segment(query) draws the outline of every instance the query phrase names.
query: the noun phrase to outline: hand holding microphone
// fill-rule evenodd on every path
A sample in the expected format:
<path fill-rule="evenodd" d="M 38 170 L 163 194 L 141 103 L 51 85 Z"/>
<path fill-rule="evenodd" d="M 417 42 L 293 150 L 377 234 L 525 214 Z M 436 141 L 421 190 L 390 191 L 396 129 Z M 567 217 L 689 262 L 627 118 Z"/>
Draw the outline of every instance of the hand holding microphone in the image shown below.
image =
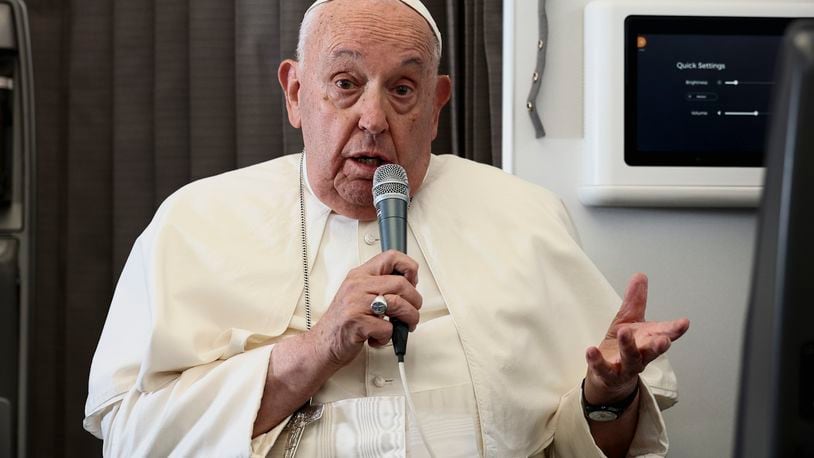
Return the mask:
<path fill-rule="evenodd" d="M 374 347 L 384 346 L 394 333 L 393 320 L 404 324 L 413 329 L 419 321 L 419 310 L 422 304 L 422 299 L 416 288 L 418 264 L 401 252 L 391 251 L 378 255 L 350 271 L 340 286 L 331 304 L 309 333 L 308 339 L 328 367 L 337 370 L 351 362 L 363 348 L 365 342 Z M 386 321 L 371 308 L 371 304 L 379 296 L 383 296 L 388 304 L 386 314 L 391 321 Z M 404 275 L 397 275 L 392 272 L 404 272 Z"/>
<path fill-rule="evenodd" d="M 383 252 L 350 271 L 341 285 L 328 309 L 315 325 L 309 338 L 331 367 L 338 369 L 353 360 L 366 342 L 375 347 L 385 345 L 392 338 L 396 355 L 402 362 L 405 352 L 408 331 L 417 325 L 422 299 L 416 288 L 418 264 L 406 255 L 406 222 L 409 193 L 406 173 L 403 168 L 395 164 L 387 164 L 377 169 L 373 180 L 374 205 L 377 209 Z M 389 322 L 382 319 L 385 314 L 389 317 Z"/>

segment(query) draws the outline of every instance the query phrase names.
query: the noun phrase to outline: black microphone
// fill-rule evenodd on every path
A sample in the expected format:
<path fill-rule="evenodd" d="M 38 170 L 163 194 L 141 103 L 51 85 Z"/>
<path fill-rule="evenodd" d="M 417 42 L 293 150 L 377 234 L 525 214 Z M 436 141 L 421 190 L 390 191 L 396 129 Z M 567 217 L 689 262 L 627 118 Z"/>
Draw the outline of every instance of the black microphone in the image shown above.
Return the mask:
<path fill-rule="evenodd" d="M 377 168 L 374 174 L 372 191 L 379 225 L 381 246 L 382 251 L 394 249 L 403 253 L 407 252 L 407 210 L 409 202 L 409 186 L 406 171 L 398 164 L 386 164 Z M 400 320 L 391 317 L 390 321 L 393 326 L 393 342 L 394 350 L 399 362 L 403 362 L 406 349 L 408 334 L 408 326 Z"/>

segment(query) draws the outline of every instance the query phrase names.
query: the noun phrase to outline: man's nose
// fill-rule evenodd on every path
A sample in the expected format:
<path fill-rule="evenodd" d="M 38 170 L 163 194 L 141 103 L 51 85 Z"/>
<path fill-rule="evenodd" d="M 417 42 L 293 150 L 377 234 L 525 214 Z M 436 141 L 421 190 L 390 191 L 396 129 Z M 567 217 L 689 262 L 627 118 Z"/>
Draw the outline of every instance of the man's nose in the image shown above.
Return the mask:
<path fill-rule="evenodd" d="M 380 92 L 373 90 L 365 93 L 360 101 L 360 109 L 359 128 L 364 131 L 372 135 L 377 135 L 386 131 L 389 127 L 387 119 L 387 114 L 386 99 Z"/>

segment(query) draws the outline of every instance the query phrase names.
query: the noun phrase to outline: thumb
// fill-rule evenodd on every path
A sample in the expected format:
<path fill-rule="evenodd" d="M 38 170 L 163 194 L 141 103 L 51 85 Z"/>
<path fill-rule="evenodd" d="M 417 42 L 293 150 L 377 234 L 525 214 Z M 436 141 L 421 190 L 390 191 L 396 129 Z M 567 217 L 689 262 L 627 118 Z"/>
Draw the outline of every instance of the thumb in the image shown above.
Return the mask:
<path fill-rule="evenodd" d="M 648 291 L 648 279 L 646 275 L 642 273 L 636 273 L 631 277 L 626 288 L 621 306 L 614 319 L 612 324 L 644 322 Z"/>

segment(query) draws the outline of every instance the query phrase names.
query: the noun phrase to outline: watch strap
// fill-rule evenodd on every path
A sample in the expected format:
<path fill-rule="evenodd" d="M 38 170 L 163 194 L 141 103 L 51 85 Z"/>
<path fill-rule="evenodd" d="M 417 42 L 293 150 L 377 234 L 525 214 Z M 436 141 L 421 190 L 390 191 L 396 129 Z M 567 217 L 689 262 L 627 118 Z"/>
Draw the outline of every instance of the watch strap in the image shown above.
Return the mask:
<path fill-rule="evenodd" d="M 585 383 L 585 379 L 583 379 L 581 387 L 581 399 L 584 413 L 587 418 L 597 421 L 612 421 L 618 419 L 637 397 L 639 390 L 639 383 L 637 383 L 635 389 L 625 398 L 615 403 L 598 405 L 589 403 L 586 398 L 584 393 Z"/>

